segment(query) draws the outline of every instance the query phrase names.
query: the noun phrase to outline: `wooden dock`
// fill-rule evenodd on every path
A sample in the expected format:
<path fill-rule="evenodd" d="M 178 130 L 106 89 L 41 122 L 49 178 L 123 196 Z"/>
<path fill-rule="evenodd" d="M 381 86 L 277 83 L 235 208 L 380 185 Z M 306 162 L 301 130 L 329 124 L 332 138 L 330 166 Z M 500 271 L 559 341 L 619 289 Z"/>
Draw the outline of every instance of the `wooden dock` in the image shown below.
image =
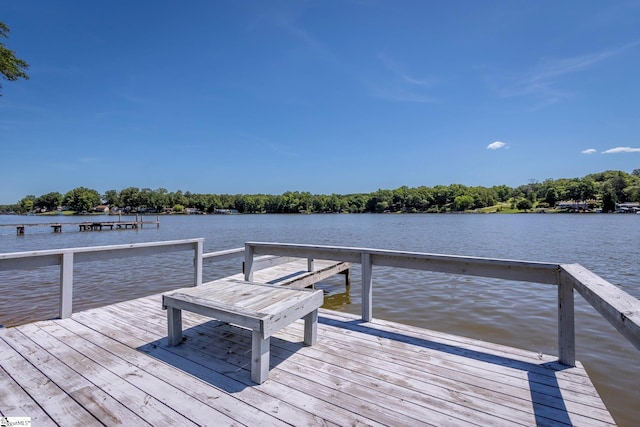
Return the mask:
<path fill-rule="evenodd" d="M 53 233 L 61 233 L 63 226 L 67 227 L 69 226 L 73 227 L 78 226 L 80 231 L 101 231 L 104 229 L 114 230 L 115 229 L 136 229 L 141 228 L 145 225 L 155 225 L 159 228 L 160 224 L 159 217 L 154 221 L 144 221 L 141 219 L 137 219 L 133 221 L 90 221 L 67 223 L 35 223 L 13 224 L 0 225 L 0 227 L 15 227 L 16 229 L 17 235 L 24 235 L 26 227 L 51 227 Z"/>
<path fill-rule="evenodd" d="M 157 225 L 159 228 L 159 221 L 105 221 L 95 222 L 85 222 L 77 224 L 79 227 L 79 231 L 101 231 L 104 229 L 102 228 L 111 230 L 116 229 L 133 229 L 142 228 L 145 224 L 152 225 Z"/>
<path fill-rule="evenodd" d="M 73 314 L 71 318 L 39 322 L 0 330 L 0 413 L 6 416 L 30 416 L 35 425 L 78 424 L 225 425 L 436 425 L 512 426 L 517 425 L 615 425 L 581 365 L 571 368 L 559 364 L 553 357 L 380 320 L 364 323 L 355 316 L 323 309 L 319 315 L 318 342 L 310 348 L 302 345 L 303 322 L 298 320 L 272 337 L 270 380 L 256 386 L 250 379 L 251 331 L 184 312 L 185 342 L 178 347 L 168 347 L 166 312 L 162 310 L 161 295 L 156 295 Z"/>
<path fill-rule="evenodd" d="M 574 359 L 572 289 L 576 289 L 636 347 L 640 348 L 640 302 L 577 264 L 554 264 L 378 250 L 374 249 L 249 242 L 242 248 L 203 254 L 203 239 L 0 254 L 0 270 L 60 265 L 60 318 L 0 329 L 0 416 L 30 417 L 35 425 L 133 425 L 244 425 L 499 426 L 610 426 L 615 424 L 581 363 Z M 269 379 L 258 385 L 251 378 L 253 332 L 248 329 L 186 311 L 181 317 L 184 338 L 178 346 L 169 346 L 167 336 L 172 323 L 159 294 L 74 313 L 72 308 L 74 263 L 120 257 L 190 250 L 194 252 L 194 285 L 203 287 L 225 281 L 251 281 L 302 287 L 349 268 L 354 261 L 362 265 L 362 316 L 320 309 L 314 346 L 304 346 L 305 324 L 299 319 L 270 336 Z M 552 356 L 372 318 L 372 265 L 389 266 L 555 284 L 558 289 L 558 355 Z M 225 260 L 244 255 L 244 274 L 202 283 L 202 263 L 206 260 Z M 239 298 L 240 307 L 257 302 L 248 283 L 246 300 Z"/>

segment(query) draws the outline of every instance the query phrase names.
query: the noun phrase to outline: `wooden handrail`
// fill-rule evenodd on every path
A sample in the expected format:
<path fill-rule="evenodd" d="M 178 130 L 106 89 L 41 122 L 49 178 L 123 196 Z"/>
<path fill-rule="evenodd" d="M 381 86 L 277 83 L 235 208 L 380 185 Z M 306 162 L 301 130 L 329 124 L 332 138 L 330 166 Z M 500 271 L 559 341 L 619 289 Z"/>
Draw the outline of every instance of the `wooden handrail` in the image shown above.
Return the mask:
<path fill-rule="evenodd" d="M 571 286 L 608 321 L 640 351 L 640 301 L 589 270 L 578 264 L 561 264 L 561 282 Z"/>
<path fill-rule="evenodd" d="M 72 303 L 73 297 L 73 267 L 75 263 L 114 259 L 132 256 L 146 256 L 172 252 L 194 250 L 194 285 L 199 286 L 202 282 L 203 238 L 131 244 L 46 250 L 0 254 L 0 271 L 60 265 L 60 293 L 59 314 L 60 318 L 70 317 L 73 311 Z"/>
<path fill-rule="evenodd" d="M 309 269 L 313 268 L 313 259 L 322 259 L 355 263 L 362 265 L 362 320 L 371 321 L 373 314 L 373 266 L 383 266 L 446 273 L 550 284 L 558 286 L 558 330 L 559 362 L 573 367 L 575 359 L 574 289 L 640 351 L 640 301 L 578 264 L 560 264 L 397 251 L 365 248 L 256 242 L 246 242 L 245 247 L 208 253 L 203 252 L 204 238 L 171 241 L 33 251 L 0 254 L 0 271 L 60 265 L 60 318 L 69 317 L 72 312 L 73 280 L 73 267 L 75 263 L 194 250 L 194 286 L 202 284 L 202 266 L 205 259 L 220 261 L 240 257 L 244 254 L 245 280 L 251 280 L 254 271 L 269 265 L 275 265 L 291 258 L 307 258 Z"/>
<path fill-rule="evenodd" d="M 358 263 L 362 265 L 362 320 L 369 322 L 372 318 L 372 310 L 373 266 L 385 266 L 454 274 L 488 277 L 509 280 L 558 285 L 558 356 L 561 363 L 571 366 L 575 365 L 574 289 L 640 351 L 640 301 L 578 264 L 559 264 L 488 258 L 458 256 L 352 247 L 327 246 L 259 242 L 246 242 L 245 247 L 245 279 L 251 278 L 255 264 L 252 258 L 257 255 L 275 255 L 285 257 L 301 257 Z"/>
<path fill-rule="evenodd" d="M 203 255 L 203 259 L 207 259 L 212 258 L 216 260 L 216 261 L 220 261 L 224 260 L 231 259 L 243 256 L 245 248 L 243 247 L 237 248 L 232 249 L 213 252 L 205 253 Z"/>

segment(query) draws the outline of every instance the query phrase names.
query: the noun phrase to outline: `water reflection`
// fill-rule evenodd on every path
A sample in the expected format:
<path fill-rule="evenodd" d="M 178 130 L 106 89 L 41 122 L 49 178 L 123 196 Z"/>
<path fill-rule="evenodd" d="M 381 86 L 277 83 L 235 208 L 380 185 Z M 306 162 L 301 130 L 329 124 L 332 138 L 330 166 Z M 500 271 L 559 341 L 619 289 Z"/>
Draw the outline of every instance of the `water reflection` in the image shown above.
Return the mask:
<path fill-rule="evenodd" d="M 338 292 L 333 289 L 326 289 L 320 286 L 316 285 L 316 289 L 321 289 L 325 292 L 324 299 L 324 303 L 322 308 L 339 311 L 344 309 L 344 307 L 351 304 L 350 286 L 343 286 L 343 292 Z"/>

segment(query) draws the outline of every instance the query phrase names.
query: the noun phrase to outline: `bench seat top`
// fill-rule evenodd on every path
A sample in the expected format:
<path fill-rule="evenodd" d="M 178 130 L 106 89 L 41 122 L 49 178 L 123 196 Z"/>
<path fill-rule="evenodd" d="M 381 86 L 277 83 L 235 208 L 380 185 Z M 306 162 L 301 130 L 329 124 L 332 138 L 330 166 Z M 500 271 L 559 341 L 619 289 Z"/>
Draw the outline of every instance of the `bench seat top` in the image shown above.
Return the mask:
<path fill-rule="evenodd" d="M 199 286 L 179 289 L 163 295 L 163 308 L 169 307 L 186 310 L 227 322 L 262 332 L 263 337 L 268 337 L 280 329 L 314 310 L 318 309 L 323 303 L 323 290 L 295 289 L 280 286 L 254 283 L 236 279 L 222 279 Z"/>

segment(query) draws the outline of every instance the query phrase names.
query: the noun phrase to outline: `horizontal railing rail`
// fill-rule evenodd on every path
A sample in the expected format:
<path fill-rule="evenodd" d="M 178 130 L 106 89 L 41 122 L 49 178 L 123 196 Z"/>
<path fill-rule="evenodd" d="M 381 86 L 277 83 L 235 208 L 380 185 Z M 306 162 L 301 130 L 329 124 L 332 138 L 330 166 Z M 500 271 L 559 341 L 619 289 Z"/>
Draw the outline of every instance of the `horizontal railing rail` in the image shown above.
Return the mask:
<path fill-rule="evenodd" d="M 220 261 L 243 257 L 245 248 L 243 247 L 240 248 L 237 248 L 219 251 L 206 253 L 203 254 L 203 259 L 211 259 L 216 261 Z"/>
<path fill-rule="evenodd" d="M 204 260 L 220 261 L 244 257 L 244 279 L 251 282 L 255 271 L 296 259 L 307 258 L 309 271 L 313 271 L 313 259 L 319 259 L 347 262 L 362 265 L 362 319 L 369 322 L 372 318 L 373 304 L 373 266 L 402 268 L 452 274 L 477 276 L 556 285 L 558 290 L 557 302 L 559 362 L 571 366 L 575 365 L 574 289 L 640 351 L 640 301 L 578 264 L 559 264 L 474 257 L 469 257 L 351 247 L 254 242 L 247 242 L 244 247 L 208 253 L 203 252 L 204 238 L 171 241 L 21 252 L 0 254 L 0 271 L 4 271 L 51 266 L 60 266 L 60 295 L 59 314 L 62 319 L 72 314 L 73 280 L 73 266 L 77 263 L 106 260 L 136 256 L 145 256 L 182 251 L 194 251 L 194 286 L 202 285 L 202 269 Z"/>
<path fill-rule="evenodd" d="M 73 311 L 73 267 L 75 263 L 107 260 L 137 256 L 147 256 L 182 251 L 194 250 L 194 285 L 199 286 L 202 282 L 203 238 L 170 241 L 89 247 L 33 251 L 0 254 L 0 271 L 34 268 L 60 265 L 60 293 L 59 314 L 60 318 L 70 317 Z"/>
<path fill-rule="evenodd" d="M 288 263 L 297 260 L 297 258 L 266 255 L 266 256 L 254 258 L 253 271 L 260 270 Z M 243 257 L 245 249 L 246 248 L 243 247 L 207 253 L 203 254 L 203 260 L 210 260 L 221 261 Z M 243 273 L 244 271 L 244 262 L 243 264 Z"/>
<path fill-rule="evenodd" d="M 574 289 L 640 351 L 640 301 L 578 264 L 560 264 L 474 257 L 470 257 L 350 247 L 291 244 L 258 242 L 246 242 L 245 247 L 245 280 L 252 280 L 255 264 L 254 257 L 261 255 L 342 261 L 361 264 L 362 272 L 362 320 L 369 322 L 372 318 L 373 265 L 453 274 L 478 276 L 509 280 L 556 285 L 558 289 L 557 311 L 558 315 L 558 356 L 561 363 L 571 366 L 575 365 Z"/>
<path fill-rule="evenodd" d="M 589 270 L 578 264 L 562 264 L 561 269 L 561 285 L 575 289 L 593 307 L 640 351 L 640 301 Z"/>

